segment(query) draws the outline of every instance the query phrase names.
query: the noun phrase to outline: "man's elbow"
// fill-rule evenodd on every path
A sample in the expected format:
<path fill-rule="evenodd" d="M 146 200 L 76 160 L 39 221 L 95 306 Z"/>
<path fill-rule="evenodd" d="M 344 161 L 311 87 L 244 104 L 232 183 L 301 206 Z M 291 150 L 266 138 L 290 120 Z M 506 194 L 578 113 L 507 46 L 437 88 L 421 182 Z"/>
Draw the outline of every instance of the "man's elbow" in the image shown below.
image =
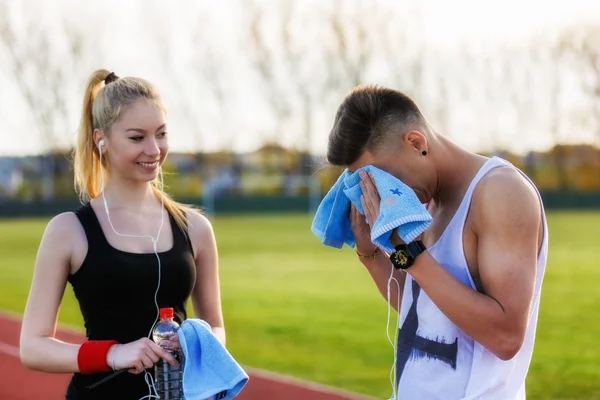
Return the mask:
<path fill-rule="evenodd" d="M 501 348 L 503 349 L 498 349 L 495 353 L 496 356 L 500 359 L 504 361 L 508 361 L 512 359 L 517 355 L 519 351 L 521 346 L 510 346 L 512 347 Z"/>
<path fill-rule="evenodd" d="M 524 340 L 524 333 L 506 333 L 498 340 L 496 348 L 492 351 L 498 358 L 504 361 L 508 361 L 514 358 L 519 352 L 523 344 Z"/>

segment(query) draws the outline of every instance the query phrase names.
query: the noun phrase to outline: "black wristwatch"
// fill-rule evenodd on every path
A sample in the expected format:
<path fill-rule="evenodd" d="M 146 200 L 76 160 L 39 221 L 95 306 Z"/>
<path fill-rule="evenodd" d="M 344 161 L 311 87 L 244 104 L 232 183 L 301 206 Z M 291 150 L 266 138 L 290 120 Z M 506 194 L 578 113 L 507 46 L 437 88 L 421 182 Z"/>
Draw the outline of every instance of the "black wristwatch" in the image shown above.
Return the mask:
<path fill-rule="evenodd" d="M 390 255 L 390 259 L 395 269 L 400 269 L 404 270 L 412 266 L 416 257 L 426 250 L 426 248 L 422 241 L 418 240 L 419 241 L 414 241 L 408 244 L 402 244 L 395 247 L 395 251 Z"/>

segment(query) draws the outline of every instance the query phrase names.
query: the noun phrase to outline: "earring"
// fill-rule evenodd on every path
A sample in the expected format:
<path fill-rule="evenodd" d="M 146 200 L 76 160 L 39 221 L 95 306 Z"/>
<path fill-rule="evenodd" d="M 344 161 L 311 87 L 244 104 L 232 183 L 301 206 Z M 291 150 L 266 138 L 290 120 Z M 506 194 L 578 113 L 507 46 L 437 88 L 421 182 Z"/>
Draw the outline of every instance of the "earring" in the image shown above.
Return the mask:
<path fill-rule="evenodd" d="M 422 151 L 422 155 L 425 156 L 427 155 L 427 151 L 423 150 L 425 151 Z"/>

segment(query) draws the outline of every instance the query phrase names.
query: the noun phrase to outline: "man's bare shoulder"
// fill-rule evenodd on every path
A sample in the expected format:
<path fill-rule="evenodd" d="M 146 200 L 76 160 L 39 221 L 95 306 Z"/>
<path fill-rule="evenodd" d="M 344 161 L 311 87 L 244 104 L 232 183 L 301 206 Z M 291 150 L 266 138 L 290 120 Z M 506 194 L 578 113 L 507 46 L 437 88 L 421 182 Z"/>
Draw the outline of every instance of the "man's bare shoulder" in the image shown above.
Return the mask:
<path fill-rule="evenodd" d="M 539 197 L 532 183 L 514 168 L 506 167 L 500 167 L 492 170 L 485 175 L 476 186 L 473 196 L 471 211 L 473 212 L 474 221 L 476 226 L 481 226 L 488 223 L 497 223 L 499 219 L 516 224 L 535 224 L 540 221 L 541 207 Z"/>

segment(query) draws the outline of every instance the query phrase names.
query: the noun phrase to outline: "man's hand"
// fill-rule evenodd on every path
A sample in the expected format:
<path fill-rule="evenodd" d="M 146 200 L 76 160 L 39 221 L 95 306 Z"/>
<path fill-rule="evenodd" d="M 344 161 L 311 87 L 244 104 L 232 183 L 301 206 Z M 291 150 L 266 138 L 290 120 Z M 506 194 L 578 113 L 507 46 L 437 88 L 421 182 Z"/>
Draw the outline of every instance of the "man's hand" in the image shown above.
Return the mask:
<path fill-rule="evenodd" d="M 360 172 L 361 180 L 360 185 L 363 192 L 361 199 L 361 203 L 366 216 L 367 221 L 369 222 L 370 226 L 376 221 L 379 216 L 380 210 L 380 197 L 374 180 L 371 173 L 367 173 L 362 171 Z M 401 244 L 405 244 L 405 242 L 397 235 L 397 228 L 392 231 L 390 238 L 391 244 L 395 247 Z"/>
<path fill-rule="evenodd" d="M 365 216 L 360 213 L 352 203 L 351 208 L 351 228 L 356 241 L 356 251 L 361 255 L 369 256 L 373 254 L 377 248 L 371 241 L 370 232 L 371 230 L 369 226 L 366 222 Z"/>
<path fill-rule="evenodd" d="M 356 246 L 357 252 L 361 255 L 370 255 L 374 253 L 377 248 L 371 241 L 370 235 L 372 224 L 376 221 L 379 214 L 379 208 L 380 198 L 376 188 L 375 183 L 371 176 L 364 171 L 360 171 L 361 180 L 360 184 L 363 194 L 361 197 L 361 205 L 366 215 L 362 215 L 353 204 L 351 207 L 351 226 L 356 242 Z"/>
<path fill-rule="evenodd" d="M 360 171 L 360 175 L 361 179 L 360 186 L 362 190 L 361 204 L 365 213 L 365 216 L 370 227 L 372 227 L 379 216 L 380 210 L 380 197 L 374 180 L 371 174 L 364 171 Z"/>
<path fill-rule="evenodd" d="M 359 255 L 368 256 L 376 254 L 377 246 L 371 242 L 371 228 L 367 222 L 367 217 L 371 226 L 377 219 L 379 215 L 380 198 L 374 182 L 373 178 L 364 172 L 361 172 L 361 187 L 363 194 L 361 197 L 361 203 L 366 216 L 361 214 L 352 203 L 351 208 L 351 226 L 356 242 L 356 249 Z M 402 296 L 406 275 L 403 270 L 394 271 L 390 261 L 384 252 L 381 256 L 372 259 L 364 258 L 361 260 L 373 279 L 379 291 L 383 297 L 396 311 L 400 311 L 401 300 Z M 391 271 L 394 279 L 398 282 L 398 286 L 393 284 L 388 287 Z"/>

